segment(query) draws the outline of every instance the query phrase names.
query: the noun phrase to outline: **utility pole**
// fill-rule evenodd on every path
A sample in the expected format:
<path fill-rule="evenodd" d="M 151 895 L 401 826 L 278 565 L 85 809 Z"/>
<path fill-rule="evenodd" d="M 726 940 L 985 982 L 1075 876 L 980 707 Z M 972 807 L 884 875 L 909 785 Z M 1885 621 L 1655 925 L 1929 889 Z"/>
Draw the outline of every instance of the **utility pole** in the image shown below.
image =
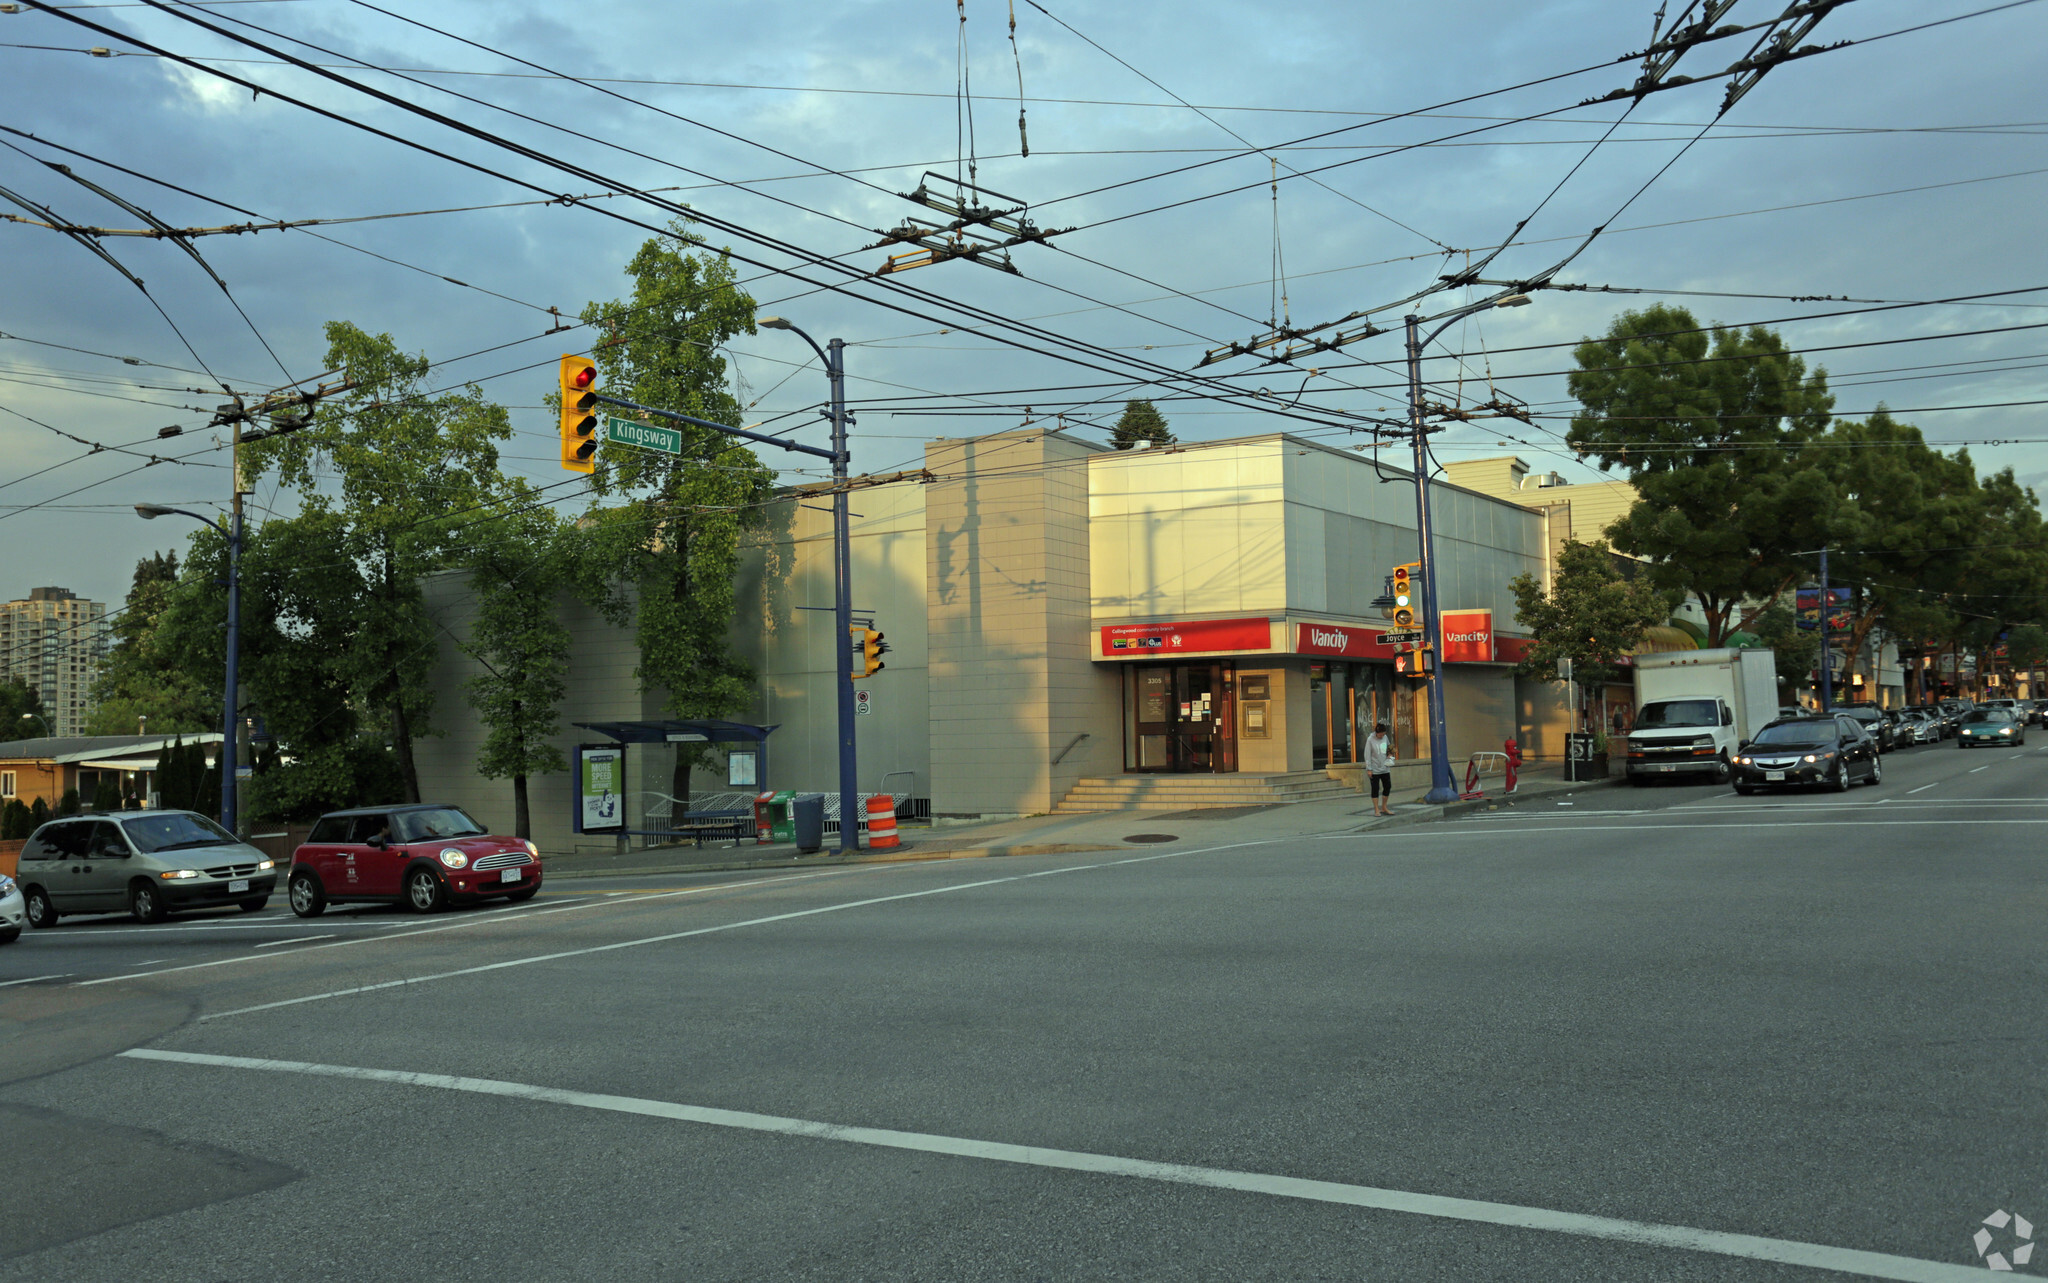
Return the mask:
<path fill-rule="evenodd" d="M 1830 639 L 1831 598 L 1828 571 L 1828 547 L 1823 547 L 1819 552 L 1819 621 L 1821 688 L 1821 710 L 1824 714 L 1832 712 L 1832 662 Z"/>
<path fill-rule="evenodd" d="M 836 337 L 829 340 L 826 353 L 834 492 L 833 507 L 835 566 L 834 628 L 837 658 L 838 775 L 841 800 L 840 851 L 849 853 L 858 849 L 856 712 L 853 671 L 849 499 L 847 482 L 849 458 L 843 377 L 844 341 Z"/>

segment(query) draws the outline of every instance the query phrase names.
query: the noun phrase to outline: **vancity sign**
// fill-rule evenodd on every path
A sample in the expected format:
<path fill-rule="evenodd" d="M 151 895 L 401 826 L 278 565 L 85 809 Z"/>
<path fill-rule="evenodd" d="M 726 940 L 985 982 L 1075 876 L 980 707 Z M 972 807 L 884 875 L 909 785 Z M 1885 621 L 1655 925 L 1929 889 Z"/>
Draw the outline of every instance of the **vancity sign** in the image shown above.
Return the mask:
<path fill-rule="evenodd" d="M 1389 661 L 1405 647 L 1382 643 L 1377 639 L 1386 627 L 1311 622 L 1276 625 L 1266 617 L 1107 626 L 1100 629 L 1100 655 L 1105 658 L 1128 659 L 1162 658 L 1174 654 L 1292 654 Z M 1526 649 L 1527 642 L 1514 638 L 1496 638 L 1489 610 L 1446 611 L 1442 616 L 1445 661 L 1456 663 L 1515 662 Z"/>

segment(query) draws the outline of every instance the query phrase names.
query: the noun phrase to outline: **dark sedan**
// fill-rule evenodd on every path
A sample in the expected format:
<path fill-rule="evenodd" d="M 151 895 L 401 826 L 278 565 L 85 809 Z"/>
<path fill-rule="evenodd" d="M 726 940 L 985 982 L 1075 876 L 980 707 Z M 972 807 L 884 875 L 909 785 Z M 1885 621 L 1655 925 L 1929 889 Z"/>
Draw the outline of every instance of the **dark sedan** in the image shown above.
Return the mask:
<path fill-rule="evenodd" d="M 1880 752 L 1890 752 L 1896 745 L 1895 731 L 1891 721 L 1882 710 L 1868 703 L 1839 707 L 1838 712 L 1858 721 L 1867 733 L 1877 741 Z"/>
<path fill-rule="evenodd" d="M 1764 727 L 1740 751 L 1732 762 L 1735 791 L 1748 796 L 1761 787 L 1818 786 L 1841 792 L 1859 780 L 1875 785 L 1881 781 L 1882 765 L 1876 740 L 1855 719 L 1840 713 L 1833 716 L 1814 716 L 1777 720 Z"/>

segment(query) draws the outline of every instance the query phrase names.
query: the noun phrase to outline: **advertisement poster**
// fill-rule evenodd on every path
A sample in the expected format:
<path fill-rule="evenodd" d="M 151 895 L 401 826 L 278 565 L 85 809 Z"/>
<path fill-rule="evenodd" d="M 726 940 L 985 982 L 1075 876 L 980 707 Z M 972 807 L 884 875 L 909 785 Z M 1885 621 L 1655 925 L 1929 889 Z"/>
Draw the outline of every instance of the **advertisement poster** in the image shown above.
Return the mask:
<path fill-rule="evenodd" d="M 623 791 L 623 748 L 579 748 L 579 831 L 588 833 L 624 829 Z"/>
<path fill-rule="evenodd" d="M 1851 626 L 1853 613 L 1852 590 L 1846 587 L 1828 589 L 1830 603 L 1829 628 L 1831 632 L 1846 632 Z M 1808 630 L 1818 630 L 1820 621 L 1820 589 L 1815 587 L 1797 589 L 1795 597 L 1797 627 Z"/>

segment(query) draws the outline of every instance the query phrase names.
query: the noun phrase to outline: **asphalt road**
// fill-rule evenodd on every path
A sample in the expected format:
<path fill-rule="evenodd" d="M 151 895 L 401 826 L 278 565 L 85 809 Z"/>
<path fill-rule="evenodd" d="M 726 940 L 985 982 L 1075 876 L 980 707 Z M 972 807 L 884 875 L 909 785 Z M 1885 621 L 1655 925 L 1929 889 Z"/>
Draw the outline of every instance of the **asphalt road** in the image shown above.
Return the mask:
<path fill-rule="evenodd" d="M 2007 751 L 1928 746 L 1888 755 L 1884 784 L 1847 793 L 1746 797 L 1709 786 L 1586 789 L 1428 825 L 1264 839 L 1257 818 L 1181 828 L 1189 840 L 1124 852 L 555 884 L 530 904 L 417 917 L 384 911 L 186 917 L 155 926 L 76 917 L 0 950 L 1 1279 L 1628 1279 L 1964 1278 L 1985 1272 L 1973 1236 L 1995 1210 L 2048 1222 L 2042 1021 L 2048 743 Z M 2008 1219 L 1985 1249 L 2009 1255 L 2026 1241 Z"/>

